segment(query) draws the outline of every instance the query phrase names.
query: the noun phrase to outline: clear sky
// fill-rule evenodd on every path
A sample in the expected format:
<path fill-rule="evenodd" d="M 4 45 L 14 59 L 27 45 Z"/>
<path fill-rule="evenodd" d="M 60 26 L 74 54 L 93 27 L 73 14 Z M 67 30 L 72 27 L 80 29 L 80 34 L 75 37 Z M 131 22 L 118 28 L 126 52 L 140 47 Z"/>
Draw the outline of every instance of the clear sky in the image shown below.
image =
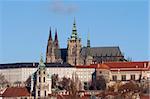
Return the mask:
<path fill-rule="evenodd" d="M 60 47 L 65 49 L 67 46 L 67 40 L 71 34 L 74 17 L 75 17 L 77 26 L 78 33 L 82 40 L 82 45 L 86 47 L 86 42 L 88 30 L 90 34 L 91 44 L 92 47 L 109 46 L 119 46 L 121 50 L 124 54 L 126 58 L 129 57 L 133 60 L 138 61 L 149 60 L 149 54 L 150 49 L 149 44 L 148 21 L 148 0 L 70 0 L 62 1 L 34 0 L 15 0 L 17 1 L 9 0 L 0 0 L 0 12 L 1 10 L 0 17 L 0 63 L 26 62 L 34 62 L 38 61 L 42 52 L 44 57 L 46 52 L 46 48 L 49 32 L 50 26 L 52 29 L 53 37 L 55 32 L 55 28 L 57 28 Z"/>

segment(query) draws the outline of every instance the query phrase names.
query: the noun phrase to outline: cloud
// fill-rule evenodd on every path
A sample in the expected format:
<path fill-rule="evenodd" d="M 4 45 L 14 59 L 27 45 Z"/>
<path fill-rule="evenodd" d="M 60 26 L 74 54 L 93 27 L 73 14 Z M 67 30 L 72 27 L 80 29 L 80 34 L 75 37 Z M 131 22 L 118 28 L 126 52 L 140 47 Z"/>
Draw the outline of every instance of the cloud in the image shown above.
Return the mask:
<path fill-rule="evenodd" d="M 59 0 L 55 0 L 52 2 L 51 9 L 52 11 L 56 13 L 63 14 L 70 14 L 76 12 L 78 7 L 76 5 L 72 4 L 64 4 L 64 2 Z"/>

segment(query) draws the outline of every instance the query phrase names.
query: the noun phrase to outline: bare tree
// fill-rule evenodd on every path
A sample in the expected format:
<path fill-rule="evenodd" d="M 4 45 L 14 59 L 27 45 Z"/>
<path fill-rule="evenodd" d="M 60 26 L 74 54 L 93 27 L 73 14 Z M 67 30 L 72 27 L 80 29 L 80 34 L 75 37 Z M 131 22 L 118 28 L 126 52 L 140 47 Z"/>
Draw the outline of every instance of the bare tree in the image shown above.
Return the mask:
<path fill-rule="evenodd" d="M 90 90 L 105 90 L 106 88 L 106 81 L 103 75 L 99 75 L 101 76 L 96 76 L 96 78 L 92 79 L 92 82 L 90 86 Z"/>
<path fill-rule="evenodd" d="M 68 91 L 70 87 L 71 83 L 71 79 L 69 78 L 64 77 L 63 76 L 62 81 L 59 82 L 60 85 L 62 89 L 64 89 Z"/>
<path fill-rule="evenodd" d="M 6 79 L 4 75 L 2 74 L 0 74 L 0 87 L 2 87 L 2 88 L 8 85 L 9 83 Z"/>
<path fill-rule="evenodd" d="M 78 77 L 78 75 L 74 72 L 73 71 L 72 78 L 70 88 L 70 90 L 69 90 L 72 97 L 72 99 L 78 99 L 78 94 L 77 94 L 80 89 L 81 91 L 82 86 L 81 88 L 81 82 Z"/>
<path fill-rule="evenodd" d="M 54 74 L 51 76 L 52 80 L 52 88 L 57 88 L 58 86 L 58 81 L 59 79 L 58 74 Z"/>

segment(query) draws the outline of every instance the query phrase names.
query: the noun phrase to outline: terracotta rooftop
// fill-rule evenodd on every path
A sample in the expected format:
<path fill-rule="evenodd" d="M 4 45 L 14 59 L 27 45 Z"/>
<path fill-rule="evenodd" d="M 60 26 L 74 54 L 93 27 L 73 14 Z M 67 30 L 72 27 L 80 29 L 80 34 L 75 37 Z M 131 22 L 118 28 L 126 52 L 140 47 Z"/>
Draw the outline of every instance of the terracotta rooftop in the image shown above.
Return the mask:
<path fill-rule="evenodd" d="M 26 96 L 30 96 L 30 94 L 26 87 L 10 87 L 6 89 L 5 92 L 1 95 L 4 97 L 17 97 Z"/>
<path fill-rule="evenodd" d="M 101 63 L 103 64 L 98 64 L 97 67 L 97 69 L 108 69 L 109 71 L 110 67 L 108 65 Z"/>
<path fill-rule="evenodd" d="M 109 62 L 103 63 L 107 65 L 111 68 L 111 71 L 116 71 L 117 70 L 118 72 L 118 68 L 120 71 L 132 71 L 136 70 L 137 71 L 146 70 L 150 70 L 149 62 L 150 64 L 150 62 L 146 61 L 142 61 L 144 62 Z"/>

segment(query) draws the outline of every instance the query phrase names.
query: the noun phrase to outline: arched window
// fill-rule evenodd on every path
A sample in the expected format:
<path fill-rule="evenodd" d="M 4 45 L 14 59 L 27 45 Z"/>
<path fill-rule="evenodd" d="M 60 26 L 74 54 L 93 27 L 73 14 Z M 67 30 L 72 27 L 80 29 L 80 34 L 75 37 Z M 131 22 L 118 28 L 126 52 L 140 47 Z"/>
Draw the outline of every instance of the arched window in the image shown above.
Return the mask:
<path fill-rule="evenodd" d="M 45 82 L 45 76 L 43 79 L 43 82 Z"/>
<path fill-rule="evenodd" d="M 39 82 L 41 82 L 41 77 L 39 77 Z"/>

